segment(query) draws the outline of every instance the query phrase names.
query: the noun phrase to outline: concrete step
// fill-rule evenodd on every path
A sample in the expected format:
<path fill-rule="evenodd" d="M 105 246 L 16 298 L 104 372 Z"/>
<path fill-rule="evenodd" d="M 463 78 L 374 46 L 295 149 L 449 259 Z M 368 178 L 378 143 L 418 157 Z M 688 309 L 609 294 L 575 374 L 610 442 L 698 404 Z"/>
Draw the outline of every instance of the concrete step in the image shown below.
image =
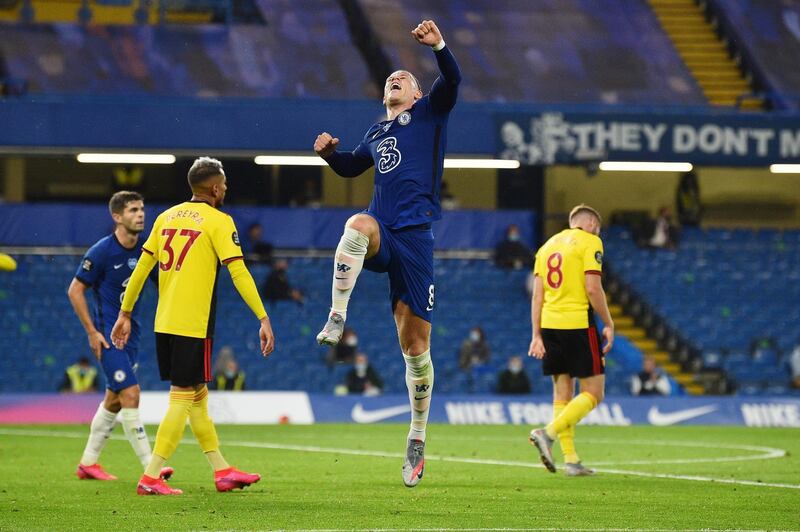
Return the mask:
<path fill-rule="evenodd" d="M 724 68 L 716 69 L 708 67 L 701 67 L 691 68 L 692 74 L 698 79 L 723 80 L 740 81 L 746 81 L 739 70 L 731 65 L 729 68 Z"/>
<path fill-rule="evenodd" d="M 709 29 L 686 30 L 688 29 L 674 30 L 666 30 L 674 43 L 688 44 L 696 43 L 698 44 L 713 43 L 719 43 L 720 41 L 714 32 Z"/>
<path fill-rule="evenodd" d="M 742 90 L 734 88 L 732 89 L 728 89 L 716 88 L 712 89 L 704 90 L 705 95 L 710 99 L 714 98 L 725 99 L 736 98 L 740 96 L 745 95 L 751 92 L 748 86 L 748 90 Z"/>
<path fill-rule="evenodd" d="M 727 55 L 727 50 L 726 45 L 718 41 L 706 43 L 685 43 L 675 42 L 675 48 L 680 52 L 722 52 Z"/>
<path fill-rule="evenodd" d="M 704 91 L 713 90 L 725 90 L 738 91 L 742 93 L 752 92 L 752 89 L 746 81 L 742 80 L 738 81 L 726 80 L 711 80 L 707 78 L 703 78 L 697 77 L 696 79 Z"/>
<path fill-rule="evenodd" d="M 623 328 L 629 328 L 634 326 L 634 320 L 632 317 L 624 315 L 618 315 L 616 316 L 612 316 L 614 321 L 615 325 L 618 329 Z"/>
<path fill-rule="evenodd" d="M 684 385 L 685 390 L 691 395 L 702 395 L 706 392 L 701 384 L 690 384 Z"/>
<path fill-rule="evenodd" d="M 658 347 L 656 341 L 651 339 L 640 339 L 642 340 L 636 339 L 638 340 L 632 340 L 632 343 L 639 349 L 644 352 L 655 351 Z"/>
<path fill-rule="evenodd" d="M 647 338 L 646 331 L 638 327 L 616 327 L 615 334 L 626 337 L 630 340 L 641 340 Z"/>

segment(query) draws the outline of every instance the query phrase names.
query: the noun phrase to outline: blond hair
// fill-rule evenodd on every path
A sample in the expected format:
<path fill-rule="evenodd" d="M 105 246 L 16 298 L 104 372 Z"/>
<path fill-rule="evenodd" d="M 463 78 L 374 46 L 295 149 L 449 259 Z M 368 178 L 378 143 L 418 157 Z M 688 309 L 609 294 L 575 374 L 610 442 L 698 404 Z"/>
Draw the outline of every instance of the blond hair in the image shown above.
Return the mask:
<path fill-rule="evenodd" d="M 592 207 L 583 203 L 576 206 L 570 211 L 569 218 L 570 225 L 572 225 L 574 218 L 582 214 L 588 214 L 595 217 L 600 225 L 602 224 L 602 218 L 598 211 Z"/>

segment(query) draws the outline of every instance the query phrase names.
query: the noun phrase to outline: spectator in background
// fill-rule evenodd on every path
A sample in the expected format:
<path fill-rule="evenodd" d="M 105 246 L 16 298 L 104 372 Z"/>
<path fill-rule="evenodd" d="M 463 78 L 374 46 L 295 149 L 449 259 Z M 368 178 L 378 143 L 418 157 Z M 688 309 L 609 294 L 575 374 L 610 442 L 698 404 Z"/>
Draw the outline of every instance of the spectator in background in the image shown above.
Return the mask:
<path fill-rule="evenodd" d="M 659 210 L 659 214 L 655 221 L 653 233 L 648 243 L 650 247 L 659 248 L 674 249 L 677 244 L 677 228 L 673 223 L 671 211 L 668 207 L 663 207 Z"/>
<path fill-rule="evenodd" d="M 288 278 L 288 261 L 280 259 L 274 262 L 272 270 L 262 286 L 262 294 L 267 301 L 290 300 L 294 301 L 300 305 L 304 304 L 304 297 L 302 293 L 290 285 Z"/>
<path fill-rule="evenodd" d="M 363 353 L 359 353 L 355 356 L 353 369 L 347 374 L 345 384 L 349 394 L 360 394 L 372 396 L 381 394 L 383 386 L 383 381 L 369 363 L 367 355 Z"/>
<path fill-rule="evenodd" d="M 518 225 L 512 224 L 507 228 L 505 238 L 495 247 L 494 261 L 496 266 L 502 268 L 511 269 L 530 268 L 533 264 L 533 259 L 531 251 L 520 241 L 520 230 Z"/>
<path fill-rule="evenodd" d="M 459 365 L 464 371 L 469 370 L 472 366 L 487 363 L 491 354 L 490 348 L 485 339 L 485 334 L 481 327 L 475 326 L 470 331 L 468 338 L 463 341 L 459 353 Z"/>
<path fill-rule="evenodd" d="M 800 341 L 798 341 L 796 345 L 789 358 L 790 369 L 791 373 L 792 381 L 792 386 L 795 388 L 800 389 Z"/>
<path fill-rule="evenodd" d="M 248 226 L 246 237 L 241 242 L 242 250 L 247 261 L 259 263 L 272 264 L 272 259 L 273 247 L 270 243 L 263 241 L 263 228 L 259 222 L 255 222 Z"/>
<path fill-rule="evenodd" d="M 501 372 L 498 377 L 497 393 L 510 395 L 517 394 L 527 394 L 531 393 L 531 384 L 527 375 L 523 370 L 523 359 L 519 356 L 512 356 L 508 361 L 506 369 Z"/>
<path fill-rule="evenodd" d="M 223 391 L 245 391 L 245 373 L 239 369 L 237 360 L 232 356 L 227 358 L 222 369 L 217 371 L 214 376 L 214 382 L 216 386 L 216 390 Z"/>
<path fill-rule="evenodd" d="M 702 205 L 700 201 L 700 192 L 698 179 L 694 172 L 687 172 L 681 176 L 676 193 L 676 204 L 678 220 L 682 226 L 699 226 L 702 214 Z"/>
<path fill-rule="evenodd" d="M 632 378 L 631 385 L 631 391 L 633 395 L 669 395 L 671 391 L 671 385 L 669 379 L 656 367 L 655 360 L 650 356 L 645 356 L 643 363 L 643 370 Z"/>
<path fill-rule="evenodd" d="M 338 363 L 352 363 L 357 352 L 358 344 L 358 337 L 353 329 L 345 327 L 342 337 L 339 343 L 329 349 L 326 355 L 326 364 L 330 367 Z"/>
<path fill-rule="evenodd" d="M 79 359 L 78 362 L 66 368 L 63 381 L 58 390 L 66 393 L 84 393 L 97 392 L 97 369 L 90 363 L 89 358 L 84 356 Z"/>

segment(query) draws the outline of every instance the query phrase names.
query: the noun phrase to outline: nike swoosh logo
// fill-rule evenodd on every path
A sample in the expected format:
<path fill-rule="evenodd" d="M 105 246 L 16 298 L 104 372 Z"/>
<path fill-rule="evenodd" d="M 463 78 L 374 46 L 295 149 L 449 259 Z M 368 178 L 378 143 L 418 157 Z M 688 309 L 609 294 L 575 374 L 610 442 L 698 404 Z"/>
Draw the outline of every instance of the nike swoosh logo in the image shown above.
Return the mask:
<path fill-rule="evenodd" d="M 428 397 L 430 396 L 428 396 L 416 397 L 415 395 L 414 399 L 417 400 L 422 400 Z"/>
<path fill-rule="evenodd" d="M 427 312 L 428 311 L 432 311 L 433 309 L 433 307 L 426 307 Z"/>
<path fill-rule="evenodd" d="M 344 280 L 348 278 L 345 278 L 335 277 L 335 279 L 340 280 Z"/>
<path fill-rule="evenodd" d="M 119 265 L 114 265 L 113 267 L 115 270 L 120 268 L 124 265 L 122 264 L 117 264 Z"/>
<path fill-rule="evenodd" d="M 704 406 L 667 413 L 660 412 L 656 406 L 650 408 L 647 415 L 648 420 L 652 425 L 661 426 L 666 426 L 675 424 L 704 415 L 716 411 L 718 407 L 715 405 Z"/>
<path fill-rule="evenodd" d="M 353 408 L 351 412 L 351 419 L 357 423 L 365 424 L 378 422 L 403 414 L 409 413 L 411 409 L 410 405 L 403 405 L 390 407 L 367 411 L 363 407 L 361 403 L 357 403 Z"/>

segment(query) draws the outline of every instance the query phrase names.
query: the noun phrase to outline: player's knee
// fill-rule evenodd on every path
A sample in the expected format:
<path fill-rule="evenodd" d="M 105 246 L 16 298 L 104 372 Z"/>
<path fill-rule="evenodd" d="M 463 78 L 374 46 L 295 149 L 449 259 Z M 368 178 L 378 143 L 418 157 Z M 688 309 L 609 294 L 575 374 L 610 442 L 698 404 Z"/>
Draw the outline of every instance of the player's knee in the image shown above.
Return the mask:
<path fill-rule="evenodd" d="M 140 391 L 138 386 L 133 386 L 122 390 L 119 394 L 119 399 L 120 403 L 123 408 L 138 408 L 140 397 Z"/>
<path fill-rule="evenodd" d="M 369 215 L 357 214 L 348 219 L 345 227 L 359 232 L 365 235 L 371 239 L 377 228 L 376 222 Z"/>
<path fill-rule="evenodd" d="M 104 400 L 104 408 L 108 411 L 114 413 L 118 413 L 122 406 L 119 396 L 114 397 L 106 397 Z"/>
<path fill-rule="evenodd" d="M 598 405 L 600 403 L 604 400 L 604 390 L 601 388 L 593 388 L 595 389 L 591 389 L 585 390 L 589 393 L 594 397 Z"/>
<path fill-rule="evenodd" d="M 408 343 L 405 352 L 406 356 L 414 357 L 419 356 L 429 350 L 427 339 L 419 338 L 413 340 Z"/>

